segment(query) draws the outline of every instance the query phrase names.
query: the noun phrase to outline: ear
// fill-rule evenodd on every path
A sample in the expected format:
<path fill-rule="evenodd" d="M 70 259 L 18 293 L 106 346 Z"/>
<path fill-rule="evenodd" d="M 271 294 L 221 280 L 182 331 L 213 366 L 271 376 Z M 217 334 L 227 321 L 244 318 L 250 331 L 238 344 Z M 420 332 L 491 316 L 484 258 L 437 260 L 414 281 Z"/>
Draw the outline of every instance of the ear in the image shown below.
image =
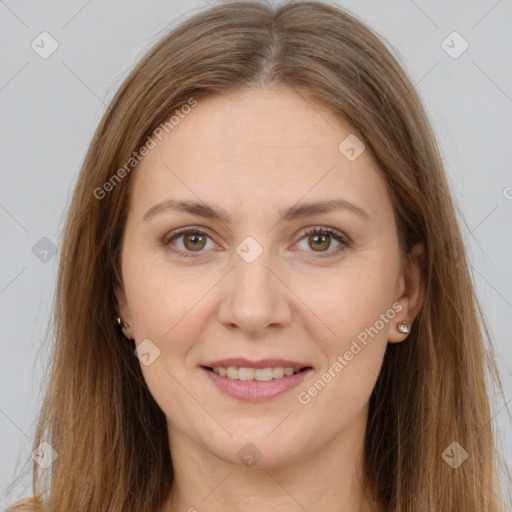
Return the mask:
<path fill-rule="evenodd" d="M 115 293 L 117 300 L 117 306 L 116 308 L 118 313 L 121 318 L 121 325 L 124 335 L 129 339 L 134 339 L 133 334 L 132 321 L 125 293 L 124 288 L 121 284 L 115 285 Z M 128 328 L 124 327 L 123 321 L 129 326 Z"/>
<path fill-rule="evenodd" d="M 423 243 L 419 242 L 410 250 L 406 263 L 403 268 L 397 285 L 397 289 L 395 301 L 403 307 L 395 316 L 388 334 L 388 342 L 395 343 L 402 342 L 407 338 L 408 334 L 402 333 L 397 329 L 397 323 L 406 320 L 411 328 L 414 321 L 423 302 L 424 288 L 424 283 L 422 277 L 422 271 L 424 266 L 425 256 L 425 249 Z"/>

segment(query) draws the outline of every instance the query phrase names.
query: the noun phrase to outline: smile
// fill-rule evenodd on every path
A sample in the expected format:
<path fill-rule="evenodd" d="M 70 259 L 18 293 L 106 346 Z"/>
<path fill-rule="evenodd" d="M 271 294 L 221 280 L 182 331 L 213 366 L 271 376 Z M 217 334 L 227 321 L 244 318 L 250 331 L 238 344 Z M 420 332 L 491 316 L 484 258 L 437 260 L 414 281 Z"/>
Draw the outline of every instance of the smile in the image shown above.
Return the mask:
<path fill-rule="evenodd" d="M 234 398 L 245 401 L 252 402 L 260 402 L 272 399 L 297 386 L 313 370 L 311 367 L 295 368 L 278 366 L 261 368 L 228 366 L 209 367 L 201 366 L 203 370 L 220 391 Z"/>

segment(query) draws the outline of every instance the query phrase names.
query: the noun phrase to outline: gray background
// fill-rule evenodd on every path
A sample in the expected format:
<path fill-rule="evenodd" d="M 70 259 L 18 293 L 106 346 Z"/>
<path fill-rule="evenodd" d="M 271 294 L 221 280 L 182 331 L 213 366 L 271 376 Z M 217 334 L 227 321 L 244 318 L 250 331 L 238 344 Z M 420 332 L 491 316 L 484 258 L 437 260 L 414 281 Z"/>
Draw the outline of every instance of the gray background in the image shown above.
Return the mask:
<path fill-rule="evenodd" d="M 108 103 L 133 64 L 180 18 L 217 2 L 200 1 L 183 4 L 176 1 L 152 0 L 144 2 L 103 0 L 56 2 L 0 0 L 0 67 L 1 153 L 0 225 L 2 232 L 2 263 L 0 273 L 1 348 L 0 367 L 0 507 L 8 505 L 3 490 L 30 458 L 37 410 L 42 396 L 43 365 L 49 353 L 44 343 L 54 293 L 58 259 L 51 249 L 60 246 L 61 232 L 77 174 L 95 128 Z M 493 406 L 494 422 L 501 431 L 502 445 L 508 464 L 512 465 L 512 428 L 505 404 L 512 405 L 512 259 L 512 149 L 512 5 L 510 0 L 490 0 L 441 2 L 421 0 L 355 1 L 337 2 L 371 26 L 396 49 L 395 53 L 413 80 L 431 118 L 443 154 L 453 193 L 461 211 L 461 220 L 475 282 L 494 338 L 506 397 L 497 398 Z M 441 43 L 455 30 L 469 43 L 468 49 L 457 58 L 449 57 Z M 56 51 L 44 60 L 30 45 L 45 30 L 59 43 Z M 456 51 L 463 47 L 452 36 L 444 43 Z M 28 494 L 18 490 L 15 497 Z"/>

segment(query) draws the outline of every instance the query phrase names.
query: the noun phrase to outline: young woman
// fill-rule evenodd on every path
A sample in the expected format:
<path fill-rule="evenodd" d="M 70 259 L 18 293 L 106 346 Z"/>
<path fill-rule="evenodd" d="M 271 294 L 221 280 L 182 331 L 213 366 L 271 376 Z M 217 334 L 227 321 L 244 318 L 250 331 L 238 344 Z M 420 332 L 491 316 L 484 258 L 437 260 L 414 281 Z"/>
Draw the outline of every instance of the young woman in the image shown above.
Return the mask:
<path fill-rule="evenodd" d="M 63 240 L 55 315 L 56 337 L 51 377 L 36 433 L 33 496 L 11 510 L 147 512 L 243 510 L 252 511 L 434 511 L 495 512 L 501 509 L 497 454 L 493 437 L 487 374 L 497 377 L 479 307 L 471 281 L 444 169 L 429 122 L 411 82 L 381 41 L 364 25 L 340 9 L 321 3 L 299 2 L 275 8 L 245 1 L 213 7 L 181 23 L 144 57 L 120 88 L 97 129 L 76 185 Z"/>

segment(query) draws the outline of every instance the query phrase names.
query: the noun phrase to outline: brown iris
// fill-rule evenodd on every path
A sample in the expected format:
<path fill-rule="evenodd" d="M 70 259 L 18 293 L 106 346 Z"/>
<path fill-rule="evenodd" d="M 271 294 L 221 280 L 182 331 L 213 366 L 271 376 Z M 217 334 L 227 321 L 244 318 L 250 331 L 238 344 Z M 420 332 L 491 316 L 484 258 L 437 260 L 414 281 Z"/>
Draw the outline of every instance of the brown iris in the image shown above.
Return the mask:
<path fill-rule="evenodd" d="M 310 247 L 314 249 L 315 251 L 324 249 L 328 249 L 330 244 L 330 235 L 322 234 L 314 234 L 309 237 L 310 241 L 311 239 L 316 240 L 312 243 L 314 245 L 310 244 Z"/>
<path fill-rule="evenodd" d="M 186 248 L 193 251 L 199 251 L 203 249 L 206 242 L 206 237 L 203 235 L 195 233 L 190 234 L 183 235 L 183 242 Z M 190 241 L 190 245 L 186 242 Z"/>

